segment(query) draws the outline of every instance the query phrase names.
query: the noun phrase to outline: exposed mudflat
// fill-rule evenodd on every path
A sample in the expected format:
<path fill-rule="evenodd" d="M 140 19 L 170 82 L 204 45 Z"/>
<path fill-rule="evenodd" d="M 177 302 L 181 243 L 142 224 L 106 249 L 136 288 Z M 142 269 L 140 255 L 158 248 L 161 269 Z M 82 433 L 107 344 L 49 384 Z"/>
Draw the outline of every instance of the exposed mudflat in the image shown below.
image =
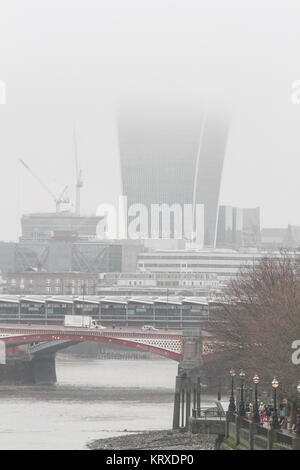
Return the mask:
<path fill-rule="evenodd" d="M 193 434 L 189 432 L 174 431 L 168 430 L 166 431 L 154 431 L 130 434 L 105 439 L 95 440 L 87 444 L 87 447 L 92 450 L 214 450 L 217 436 Z"/>

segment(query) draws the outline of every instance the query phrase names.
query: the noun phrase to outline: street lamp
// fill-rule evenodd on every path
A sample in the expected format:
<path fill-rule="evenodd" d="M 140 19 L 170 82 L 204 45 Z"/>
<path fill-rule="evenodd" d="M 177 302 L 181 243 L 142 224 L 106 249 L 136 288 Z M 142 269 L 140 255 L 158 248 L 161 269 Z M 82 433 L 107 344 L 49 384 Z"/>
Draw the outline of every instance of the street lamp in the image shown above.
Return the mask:
<path fill-rule="evenodd" d="M 280 427 L 279 420 L 278 422 L 277 407 L 277 400 L 276 393 L 278 386 L 279 388 L 279 383 L 276 377 L 275 376 L 272 382 L 272 386 L 274 393 L 274 410 L 272 418 L 272 428 L 275 429 L 279 429 Z"/>
<path fill-rule="evenodd" d="M 297 415 L 296 430 L 296 436 L 299 437 L 300 437 L 300 418 L 299 411 Z M 299 399 L 300 397 L 300 380 L 296 388 L 298 393 Z"/>
<path fill-rule="evenodd" d="M 231 382 L 231 394 L 229 404 L 228 411 L 234 413 L 236 410 L 235 402 L 234 397 L 234 378 L 236 375 L 236 373 L 234 369 L 232 369 L 230 370 Z"/>
<path fill-rule="evenodd" d="M 241 382 L 240 396 L 239 409 L 239 416 L 245 416 L 245 412 L 244 395 L 244 390 L 245 372 L 242 370 L 241 370 L 239 375 Z"/>
<path fill-rule="evenodd" d="M 255 398 L 253 410 L 253 415 L 252 419 L 253 423 L 260 423 L 259 409 L 258 404 L 258 385 L 260 381 L 260 379 L 258 375 L 256 373 L 253 378 L 253 382 L 255 386 Z"/>

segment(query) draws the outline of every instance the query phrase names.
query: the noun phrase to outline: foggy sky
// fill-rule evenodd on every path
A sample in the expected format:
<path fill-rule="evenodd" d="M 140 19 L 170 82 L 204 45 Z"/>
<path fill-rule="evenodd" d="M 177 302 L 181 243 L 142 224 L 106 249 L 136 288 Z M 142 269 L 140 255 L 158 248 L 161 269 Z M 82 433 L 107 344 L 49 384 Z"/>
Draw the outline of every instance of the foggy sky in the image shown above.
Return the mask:
<path fill-rule="evenodd" d="M 300 225 L 299 201 L 300 149 L 300 105 L 291 105 L 291 86 L 293 81 L 300 78 L 300 6 L 299 1 L 179 0 L 0 0 L 0 79 L 7 83 L 7 103 L 0 106 L 0 212 L 1 218 L 0 239 L 15 240 L 20 233 L 19 219 L 22 213 L 54 210 L 54 203 L 49 195 L 18 163 L 19 158 L 24 159 L 57 195 L 67 183 L 70 188 L 69 194 L 74 201 L 75 168 L 73 146 L 73 126 L 76 122 L 79 155 L 83 171 L 82 212 L 92 214 L 100 203 L 116 201 L 120 191 L 120 179 L 116 120 L 119 103 L 126 99 L 127 103 L 161 97 L 163 102 L 182 100 L 205 100 L 230 111 L 231 125 L 225 161 L 220 203 L 243 207 L 262 206 L 262 226 L 285 226 L 289 223 Z"/>

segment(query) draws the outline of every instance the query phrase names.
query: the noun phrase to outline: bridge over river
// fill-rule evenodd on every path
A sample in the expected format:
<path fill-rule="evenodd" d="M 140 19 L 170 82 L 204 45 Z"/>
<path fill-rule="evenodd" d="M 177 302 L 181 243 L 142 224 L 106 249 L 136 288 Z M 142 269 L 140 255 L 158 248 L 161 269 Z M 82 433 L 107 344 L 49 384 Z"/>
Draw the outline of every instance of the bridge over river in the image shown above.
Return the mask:
<path fill-rule="evenodd" d="M 214 360 L 214 353 L 216 341 L 214 337 L 208 333 L 198 329 L 188 330 L 168 330 L 146 331 L 136 328 L 111 328 L 99 329 L 79 328 L 48 325 L 0 324 L 0 338 L 2 346 L 2 350 L 5 349 L 6 364 L 0 365 L 0 369 L 11 367 L 13 357 L 15 365 L 17 359 L 16 352 L 16 347 L 28 344 L 26 361 L 31 363 L 32 382 L 37 383 L 52 383 L 56 381 L 55 364 L 55 356 L 56 352 L 71 345 L 85 341 L 118 345 L 152 353 L 181 363 L 184 358 L 195 358 L 202 363 Z M 24 361 L 24 351 L 18 359 Z M 194 340 L 197 335 L 197 341 Z"/>

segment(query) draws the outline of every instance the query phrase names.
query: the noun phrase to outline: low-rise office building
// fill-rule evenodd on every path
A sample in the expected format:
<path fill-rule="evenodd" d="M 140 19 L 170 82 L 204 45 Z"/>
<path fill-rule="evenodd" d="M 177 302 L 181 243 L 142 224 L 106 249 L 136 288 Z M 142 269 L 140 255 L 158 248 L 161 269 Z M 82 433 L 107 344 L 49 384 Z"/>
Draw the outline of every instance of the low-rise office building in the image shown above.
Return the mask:
<path fill-rule="evenodd" d="M 58 295 L 93 295 L 96 293 L 98 281 L 98 275 L 91 273 L 69 272 L 51 273 L 45 272 L 27 271 L 29 272 L 7 274 L 7 294 L 28 295 L 49 295 L 53 294 Z"/>
<path fill-rule="evenodd" d="M 138 255 L 138 269 L 143 272 L 160 273 L 167 273 L 167 272 L 191 274 L 214 275 L 219 282 L 225 283 L 232 278 L 237 275 L 241 268 L 247 266 L 251 266 L 255 263 L 259 262 L 266 254 L 261 252 L 253 251 L 244 252 L 229 250 L 201 250 L 189 251 L 185 250 L 169 251 L 158 251 L 141 253 Z"/>
<path fill-rule="evenodd" d="M 109 294 L 120 293 L 130 295 L 157 295 L 166 294 L 167 290 L 170 294 L 181 295 L 208 296 L 220 290 L 222 286 L 216 275 L 212 273 L 174 272 L 143 272 L 142 271 L 129 273 L 101 273 L 99 276 L 99 283 L 98 294 Z"/>

